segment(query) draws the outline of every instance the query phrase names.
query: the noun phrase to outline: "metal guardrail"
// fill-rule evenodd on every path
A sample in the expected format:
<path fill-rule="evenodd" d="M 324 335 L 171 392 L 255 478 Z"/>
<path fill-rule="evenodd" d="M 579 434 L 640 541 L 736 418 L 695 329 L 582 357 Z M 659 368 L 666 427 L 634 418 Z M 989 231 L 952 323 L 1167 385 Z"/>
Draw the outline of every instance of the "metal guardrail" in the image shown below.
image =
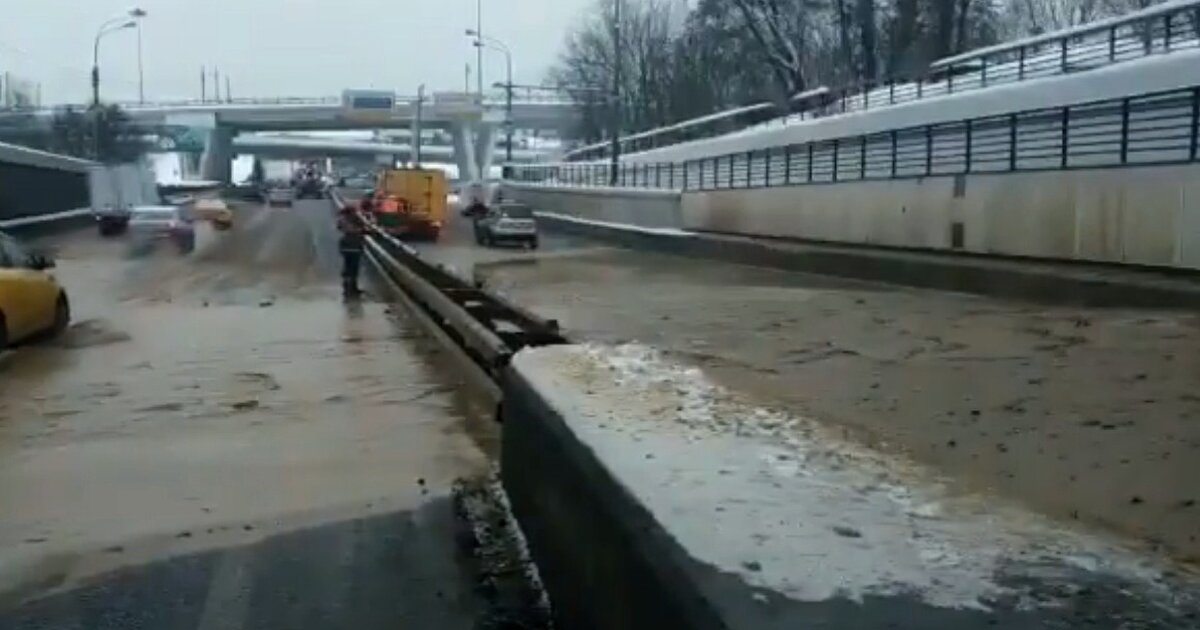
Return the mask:
<path fill-rule="evenodd" d="M 26 234 L 45 233 L 94 222 L 94 214 L 91 208 L 80 208 L 66 211 L 38 215 L 21 217 L 0 221 L 0 230 L 12 234 Z"/>
<path fill-rule="evenodd" d="M 621 187 L 701 191 L 911 178 L 979 173 L 994 173 L 1196 163 L 1200 133 L 1200 85 L 1165 92 L 1012 113 L 776 147 L 672 163 L 625 163 L 620 166 L 619 183 Z M 567 164 L 511 166 L 511 180 L 563 186 L 608 186 L 608 164 Z"/>
<path fill-rule="evenodd" d="M 622 139 L 622 150 L 627 153 L 722 135 L 741 129 L 782 125 L 807 118 L 862 111 L 1033 79 L 1086 71 L 1159 54 L 1200 47 L 1200 0 L 1177 0 L 1122 16 L 954 56 L 935 62 L 927 72 L 912 78 L 891 77 L 881 81 L 850 84 L 797 102 L 800 109 L 764 122 L 761 114 L 747 117 L 731 130 L 729 120 L 715 119 L 702 128 L 689 130 L 681 137 L 680 127 L 687 127 L 688 120 L 659 130 L 650 130 Z M 567 159 L 573 161 L 603 159 L 611 146 L 606 142 L 582 147 L 567 154 Z"/>
<path fill-rule="evenodd" d="M 501 297 L 474 285 L 439 265 L 427 261 L 413 248 L 384 232 L 368 220 L 367 255 L 389 282 L 394 283 L 426 322 L 437 328 L 438 334 L 453 344 L 494 383 L 499 381 L 500 374 L 514 354 L 524 347 L 566 343 L 559 332 L 557 322 L 543 319 Z M 334 203 L 340 208 L 346 201 L 335 191 L 331 196 Z"/>

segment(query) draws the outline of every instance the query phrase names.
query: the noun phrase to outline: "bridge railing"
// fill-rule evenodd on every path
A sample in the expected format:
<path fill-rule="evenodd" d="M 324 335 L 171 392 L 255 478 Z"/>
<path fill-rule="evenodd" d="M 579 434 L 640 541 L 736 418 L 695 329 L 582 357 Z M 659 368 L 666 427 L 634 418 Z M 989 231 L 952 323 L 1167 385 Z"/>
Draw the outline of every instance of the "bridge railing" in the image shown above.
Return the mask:
<path fill-rule="evenodd" d="M 792 112 L 779 117 L 779 107 L 769 103 L 760 104 L 775 114 L 736 119 L 737 129 L 716 120 L 681 136 L 678 129 L 689 121 L 656 130 L 650 130 L 622 139 L 622 149 L 627 152 L 640 151 L 685 141 L 725 135 L 737 130 L 787 124 L 808 118 L 856 112 L 1034 79 L 1069 74 L 1175 51 L 1200 47 L 1200 0 L 1175 0 L 1136 12 L 1038 36 L 984 48 L 935 61 L 928 71 L 915 77 L 890 77 L 880 81 L 860 82 L 828 90 L 808 98 L 794 99 Z M 609 154 L 610 143 L 598 143 L 577 149 L 566 156 L 568 160 L 602 159 Z"/>
<path fill-rule="evenodd" d="M 116 102 L 123 108 L 131 110 L 180 107 L 263 106 L 309 106 L 338 105 L 342 103 L 341 96 L 329 96 L 325 97 L 286 97 L 211 99 L 184 99 L 138 102 Z M 519 105 L 538 104 L 572 106 L 574 103 L 559 96 L 544 96 L 514 95 L 514 104 Z M 486 94 L 483 102 L 486 107 L 502 107 L 507 103 L 504 93 L 494 94 Z M 396 104 L 401 105 L 416 104 L 417 96 L 396 95 Z M 76 105 L 77 108 L 84 109 L 87 105 Z"/>
<path fill-rule="evenodd" d="M 892 131 L 821 140 L 671 163 L 621 163 L 617 177 L 619 187 L 692 191 L 725 190 L 955 175 L 1195 163 L 1200 139 L 1200 85 L 1164 92 L 898 129 Z M 609 164 L 562 163 L 511 167 L 511 181 L 561 186 L 610 186 Z"/>

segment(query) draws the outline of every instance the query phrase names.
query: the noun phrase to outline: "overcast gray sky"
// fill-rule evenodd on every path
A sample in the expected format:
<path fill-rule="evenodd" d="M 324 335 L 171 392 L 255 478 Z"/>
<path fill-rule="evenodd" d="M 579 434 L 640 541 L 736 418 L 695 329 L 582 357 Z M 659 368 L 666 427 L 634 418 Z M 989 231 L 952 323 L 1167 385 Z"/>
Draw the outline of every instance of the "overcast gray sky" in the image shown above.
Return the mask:
<path fill-rule="evenodd" d="M 463 30 L 474 26 L 476 0 L 0 0 L 0 69 L 41 82 L 44 102 L 82 102 L 88 98 L 93 39 L 99 24 L 138 5 L 149 13 L 143 24 L 143 52 L 147 99 L 199 97 L 201 65 L 230 76 L 233 96 L 336 95 L 344 88 L 379 87 L 412 94 L 423 81 L 433 90 L 463 89 L 465 64 L 476 56 Z M 516 82 L 539 82 L 557 54 L 566 30 L 594 0 L 483 0 L 484 32 L 505 42 L 513 50 Z M 101 48 L 102 96 L 107 100 L 137 100 L 136 36 L 132 30 L 105 36 Z M 484 63 L 487 82 L 503 80 L 504 56 L 487 51 Z"/>

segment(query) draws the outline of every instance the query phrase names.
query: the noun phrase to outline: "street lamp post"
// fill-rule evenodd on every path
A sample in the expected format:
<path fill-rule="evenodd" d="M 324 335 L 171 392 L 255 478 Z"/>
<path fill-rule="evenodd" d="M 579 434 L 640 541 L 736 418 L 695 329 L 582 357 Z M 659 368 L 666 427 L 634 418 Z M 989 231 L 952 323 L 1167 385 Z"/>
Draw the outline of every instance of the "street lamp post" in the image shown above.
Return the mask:
<path fill-rule="evenodd" d="M 421 84 L 418 88 L 416 111 L 414 122 L 413 137 L 411 142 L 413 163 L 415 167 L 420 167 L 421 163 L 423 112 L 423 108 L 425 97 L 425 84 Z"/>
<path fill-rule="evenodd" d="M 144 78 L 142 36 L 141 18 L 146 17 L 147 12 L 140 8 L 135 8 L 129 11 L 129 15 L 137 21 L 137 56 L 138 72 L 139 104 L 145 104 Z"/>
<path fill-rule="evenodd" d="M 620 93 L 622 64 L 621 35 L 621 11 L 623 0 L 613 0 L 613 10 L 614 20 L 613 29 L 614 63 L 612 93 L 612 133 L 611 146 L 610 185 L 614 187 L 619 184 L 620 139 L 621 116 L 621 98 Z"/>
<path fill-rule="evenodd" d="M 483 95 L 483 82 L 484 78 L 483 67 L 483 53 L 482 48 L 477 47 L 477 64 L 476 68 L 478 97 L 482 107 Z M 477 0 L 477 22 L 475 32 L 479 38 L 483 38 L 482 23 L 482 0 Z"/>
<path fill-rule="evenodd" d="M 136 27 L 136 21 L 122 17 L 110 20 L 101 25 L 94 39 L 92 77 L 92 97 L 93 105 L 98 107 L 100 103 L 99 92 L 99 85 L 100 79 L 98 63 L 99 46 L 102 38 L 109 33 L 125 29 Z M 127 20 L 122 23 L 121 20 Z"/>
<path fill-rule="evenodd" d="M 479 31 L 468 29 L 465 35 L 475 38 L 473 44 L 480 52 L 485 46 L 505 54 L 506 64 L 506 81 L 503 85 L 506 92 L 505 116 L 506 138 L 506 162 L 511 163 L 512 159 L 514 125 L 513 112 L 513 67 L 511 50 L 502 42 L 495 38 L 482 35 Z"/>
<path fill-rule="evenodd" d="M 139 8 L 130 9 L 125 15 L 113 18 L 101 24 L 94 39 L 93 54 L 93 64 L 91 77 L 93 106 L 98 107 L 100 103 L 99 92 L 99 83 L 100 79 L 98 61 L 100 40 L 106 35 L 112 32 L 132 28 L 139 28 L 138 53 L 139 79 L 139 90 L 141 90 L 141 69 L 142 65 L 141 56 L 140 30 L 139 21 L 148 14 Z"/>

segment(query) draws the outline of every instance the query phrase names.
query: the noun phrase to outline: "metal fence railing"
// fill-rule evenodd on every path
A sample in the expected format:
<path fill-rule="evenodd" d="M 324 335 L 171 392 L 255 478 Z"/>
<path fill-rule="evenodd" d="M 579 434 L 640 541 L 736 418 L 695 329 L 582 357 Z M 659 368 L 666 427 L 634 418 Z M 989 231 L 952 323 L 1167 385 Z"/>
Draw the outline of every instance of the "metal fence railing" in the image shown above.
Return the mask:
<path fill-rule="evenodd" d="M 225 106 L 333 106 L 342 104 L 343 100 L 340 96 L 316 97 L 256 97 L 162 100 L 139 102 L 114 102 L 127 110 L 199 107 L 203 108 Z M 514 94 L 513 104 L 517 107 L 531 105 L 573 107 L 574 103 L 559 96 L 540 96 L 533 92 Z M 495 108 L 504 107 L 507 103 L 506 96 L 502 91 L 485 94 L 483 102 L 485 106 Z M 396 94 L 397 105 L 416 104 L 418 97 Z M 6 108 L 0 102 L 0 112 L 12 109 L 27 111 L 33 111 L 47 108 L 34 106 L 22 108 Z M 58 105 L 84 111 L 89 106 L 85 104 Z M 470 103 L 478 106 L 479 100 L 476 95 Z M 427 96 L 427 103 L 433 101 Z"/>
<path fill-rule="evenodd" d="M 619 187 L 693 191 L 770 187 L 967 174 L 1171 164 L 1195 162 L 1200 134 L 1200 85 L 1165 92 L 898 129 L 891 131 L 794 144 L 671 163 L 621 163 L 617 178 Z M 561 163 L 509 167 L 513 181 L 565 186 L 609 186 L 611 165 L 599 163 Z"/>
<path fill-rule="evenodd" d="M 768 116 L 756 111 L 751 116 L 732 109 L 728 119 L 717 114 L 655 130 L 645 131 L 622 139 L 622 150 L 626 152 L 641 151 L 686 141 L 725 135 L 735 131 L 785 125 L 809 118 L 861 111 L 1033 79 L 1080 72 L 1160 54 L 1200 47 L 1200 0 L 1176 0 L 1125 15 L 1021 40 L 989 47 L 943 59 L 933 63 L 928 71 L 915 77 L 892 77 L 879 81 L 854 83 L 795 100 L 791 111 Z M 609 155 L 610 143 L 604 142 L 579 148 L 567 154 L 567 160 L 596 160 Z"/>

